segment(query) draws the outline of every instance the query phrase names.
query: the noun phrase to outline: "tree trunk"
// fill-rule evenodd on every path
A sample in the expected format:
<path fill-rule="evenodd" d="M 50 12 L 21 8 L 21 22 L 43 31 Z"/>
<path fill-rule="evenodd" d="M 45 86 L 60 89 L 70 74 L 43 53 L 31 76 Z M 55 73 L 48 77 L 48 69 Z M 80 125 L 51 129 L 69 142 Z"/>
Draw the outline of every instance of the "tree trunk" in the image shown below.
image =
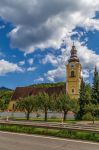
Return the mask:
<path fill-rule="evenodd" d="M 28 111 L 26 115 L 27 120 L 29 120 L 30 116 L 30 113 Z"/>
<path fill-rule="evenodd" d="M 45 107 L 45 121 L 47 121 L 47 109 Z"/>
<path fill-rule="evenodd" d="M 93 125 L 95 121 L 94 113 L 93 116 Z"/>
<path fill-rule="evenodd" d="M 66 121 L 67 112 L 68 111 L 64 110 L 64 114 L 63 121 Z"/>

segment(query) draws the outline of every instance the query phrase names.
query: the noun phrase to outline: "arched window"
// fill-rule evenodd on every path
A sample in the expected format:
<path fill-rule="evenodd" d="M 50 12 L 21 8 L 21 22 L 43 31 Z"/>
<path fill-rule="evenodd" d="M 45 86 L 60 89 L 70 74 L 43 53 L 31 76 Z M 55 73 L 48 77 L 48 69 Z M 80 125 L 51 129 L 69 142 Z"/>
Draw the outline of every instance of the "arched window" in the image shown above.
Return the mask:
<path fill-rule="evenodd" d="M 75 75 L 74 71 L 71 71 L 71 77 L 74 77 Z"/>
<path fill-rule="evenodd" d="M 73 88 L 72 91 L 73 95 L 75 91 Z"/>

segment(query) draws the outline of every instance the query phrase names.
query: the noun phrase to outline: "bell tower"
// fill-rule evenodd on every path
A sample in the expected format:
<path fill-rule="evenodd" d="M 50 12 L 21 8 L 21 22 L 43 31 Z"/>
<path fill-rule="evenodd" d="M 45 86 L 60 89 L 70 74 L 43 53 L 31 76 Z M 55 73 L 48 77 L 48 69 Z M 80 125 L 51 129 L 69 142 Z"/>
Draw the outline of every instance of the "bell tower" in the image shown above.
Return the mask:
<path fill-rule="evenodd" d="M 66 93 L 68 93 L 68 95 L 69 95 L 71 99 L 78 99 L 79 97 L 79 92 L 82 78 L 81 75 L 81 71 L 82 69 L 79 58 L 77 56 L 77 51 L 75 45 L 73 44 L 71 51 L 71 55 L 68 61 L 68 64 L 66 66 L 67 82 L 66 80 Z"/>

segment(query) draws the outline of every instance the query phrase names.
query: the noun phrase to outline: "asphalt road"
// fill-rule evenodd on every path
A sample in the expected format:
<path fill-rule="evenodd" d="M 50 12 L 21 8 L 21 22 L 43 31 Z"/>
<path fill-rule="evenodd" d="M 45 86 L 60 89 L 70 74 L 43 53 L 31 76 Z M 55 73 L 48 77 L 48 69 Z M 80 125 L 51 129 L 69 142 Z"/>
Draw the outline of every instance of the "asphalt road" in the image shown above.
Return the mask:
<path fill-rule="evenodd" d="M 98 143 L 94 143 L 90 142 L 80 141 L 64 139 L 49 137 L 40 136 L 30 135 L 23 134 L 9 133 L 0 132 L 0 150 L 99 150 L 99 145 Z"/>

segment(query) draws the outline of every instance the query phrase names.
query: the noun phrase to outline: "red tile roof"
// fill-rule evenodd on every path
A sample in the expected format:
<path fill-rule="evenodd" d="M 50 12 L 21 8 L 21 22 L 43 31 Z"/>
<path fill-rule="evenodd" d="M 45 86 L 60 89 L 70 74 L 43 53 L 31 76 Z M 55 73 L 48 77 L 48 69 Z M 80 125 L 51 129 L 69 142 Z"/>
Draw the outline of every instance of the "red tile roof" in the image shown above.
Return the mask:
<path fill-rule="evenodd" d="M 55 94 L 58 95 L 61 93 L 65 93 L 65 86 L 58 86 L 54 87 L 50 87 L 46 88 L 44 86 L 44 88 L 30 87 L 17 87 L 11 99 L 12 100 L 16 100 L 20 98 L 27 97 L 27 96 L 36 95 L 40 93 L 44 93 L 45 92 L 46 93 L 50 96 Z"/>

